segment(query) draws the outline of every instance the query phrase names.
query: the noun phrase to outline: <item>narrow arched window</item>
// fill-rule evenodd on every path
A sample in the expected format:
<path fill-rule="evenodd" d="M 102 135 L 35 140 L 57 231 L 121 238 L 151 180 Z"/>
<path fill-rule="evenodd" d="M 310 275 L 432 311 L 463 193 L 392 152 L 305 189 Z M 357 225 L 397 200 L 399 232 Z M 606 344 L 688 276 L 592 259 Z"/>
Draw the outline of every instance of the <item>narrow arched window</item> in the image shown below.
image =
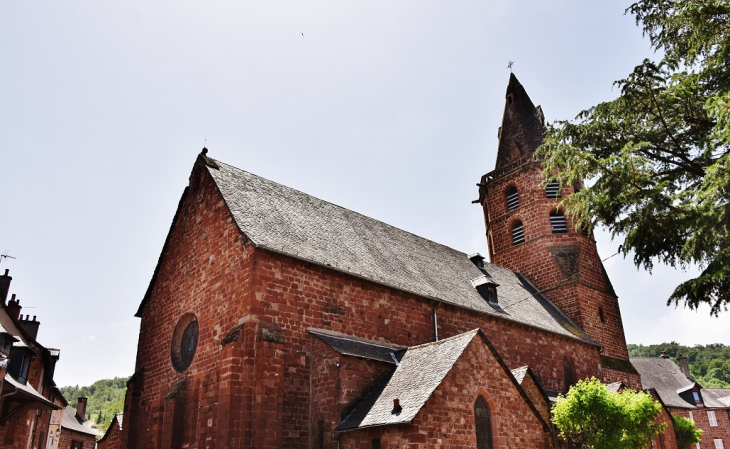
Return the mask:
<path fill-rule="evenodd" d="M 490 410 L 486 401 L 482 396 L 479 396 L 474 406 L 476 434 L 477 444 L 477 449 L 493 449 L 493 442 Z"/>
<path fill-rule="evenodd" d="M 512 186 L 507 189 L 506 194 L 506 201 L 508 210 L 513 210 L 519 208 L 520 204 L 519 203 L 519 197 L 517 188 L 514 186 Z"/>
<path fill-rule="evenodd" d="M 567 357 L 564 356 L 563 363 L 564 372 L 566 388 L 566 392 L 575 382 L 574 381 L 572 369 L 570 362 Z"/>
<path fill-rule="evenodd" d="M 550 218 L 552 233 L 567 233 L 568 231 L 566 219 L 561 211 L 554 211 L 550 213 Z"/>
<path fill-rule="evenodd" d="M 558 181 L 551 181 L 551 182 L 547 184 L 545 191 L 547 199 L 548 198 L 560 198 L 562 197 L 560 189 L 560 185 Z"/>
<path fill-rule="evenodd" d="M 525 235 L 523 225 L 521 221 L 516 221 L 512 226 L 511 232 L 513 245 L 517 245 L 525 242 Z"/>

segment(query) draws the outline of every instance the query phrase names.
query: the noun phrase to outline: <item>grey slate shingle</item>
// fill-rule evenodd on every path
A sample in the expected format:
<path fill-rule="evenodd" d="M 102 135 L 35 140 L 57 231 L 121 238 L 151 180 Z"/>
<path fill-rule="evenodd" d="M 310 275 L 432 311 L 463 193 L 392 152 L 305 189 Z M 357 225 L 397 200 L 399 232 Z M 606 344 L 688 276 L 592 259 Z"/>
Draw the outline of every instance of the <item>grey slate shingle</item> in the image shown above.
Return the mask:
<path fill-rule="evenodd" d="M 468 259 L 466 254 L 317 198 L 234 167 L 206 157 L 207 168 L 219 189 L 238 227 L 256 246 L 363 278 L 378 283 L 481 313 L 517 322 L 558 334 L 596 344 L 560 311 L 523 278 L 510 270 L 486 263 L 485 269 L 498 285 L 499 305 L 490 305 L 483 299 L 470 282 L 484 274 Z"/>
<path fill-rule="evenodd" d="M 75 410 L 70 406 L 66 406 L 63 412 L 61 426 L 66 429 L 72 430 L 78 432 L 96 436 L 100 434 L 98 431 L 87 426 L 78 416 Z"/>
<path fill-rule="evenodd" d="M 332 332 L 323 330 L 309 329 L 309 332 L 327 344 L 341 354 L 379 361 L 395 365 L 394 357 L 397 357 L 406 347 L 392 345 L 388 345 L 366 341 L 347 336 L 338 335 Z"/>
<path fill-rule="evenodd" d="M 397 367 L 381 379 L 375 386 L 342 421 L 335 431 L 340 432 L 378 426 L 410 423 L 421 409 L 434 391 L 440 384 L 468 345 L 477 334 L 478 330 L 474 330 L 444 340 L 410 348 L 406 351 Z M 398 399 L 402 409 L 395 413 L 393 399 Z"/>

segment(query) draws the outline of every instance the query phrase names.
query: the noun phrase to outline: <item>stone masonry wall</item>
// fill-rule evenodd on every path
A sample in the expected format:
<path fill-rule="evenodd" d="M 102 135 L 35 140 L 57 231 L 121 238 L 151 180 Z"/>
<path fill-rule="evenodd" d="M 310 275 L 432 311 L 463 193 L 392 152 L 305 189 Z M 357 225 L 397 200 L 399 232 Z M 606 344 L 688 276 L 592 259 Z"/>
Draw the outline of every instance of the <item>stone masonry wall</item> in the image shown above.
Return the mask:
<path fill-rule="evenodd" d="M 694 420 L 696 428 L 703 430 L 700 445 L 703 448 L 710 448 L 714 449 L 714 439 L 721 439 L 724 447 L 730 447 L 730 411 L 727 409 L 706 409 L 702 408 L 693 410 L 682 408 L 670 407 L 670 412 L 675 415 Z M 718 426 L 710 426 L 708 411 L 714 411 Z M 692 412 L 692 418 L 690 418 L 690 411 Z"/>
<path fill-rule="evenodd" d="M 152 296 L 143 308 L 136 371 L 144 370 L 137 381 L 138 399 L 128 396 L 129 408 L 124 411 L 131 424 L 122 431 L 134 433 L 123 437 L 129 447 L 149 448 L 168 447 L 270 447 L 305 448 L 310 444 L 312 421 L 311 383 L 312 337 L 307 328 L 327 329 L 376 341 L 387 341 L 406 346 L 433 341 L 432 301 L 288 257 L 258 249 L 241 236 L 213 182 L 205 171 L 193 170 L 190 187 L 160 263 Z M 507 321 L 484 316 L 444 304 L 439 310 L 439 333 L 443 338 L 480 326 L 510 367 L 530 365 L 548 389 L 564 390 L 563 356 L 569 355 L 578 378 L 600 375 L 597 346 Z M 171 334 L 178 320 L 184 313 L 195 313 L 199 326 L 198 348 L 190 366 L 182 373 L 173 370 L 170 359 Z M 226 345 L 221 344 L 231 330 L 240 325 L 240 336 Z M 186 378 L 174 398 L 165 399 L 174 383 Z M 173 429 L 183 429 L 177 440 L 169 436 Z"/>
<path fill-rule="evenodd" d="M 57 447 L 57 449 L 70 449 L 73 441 L 77 441 L 83 443 L 83 449 L 94 449 L 96 440 L 94 436 L 87 434 L 63 428 L 61 433 Z"/>

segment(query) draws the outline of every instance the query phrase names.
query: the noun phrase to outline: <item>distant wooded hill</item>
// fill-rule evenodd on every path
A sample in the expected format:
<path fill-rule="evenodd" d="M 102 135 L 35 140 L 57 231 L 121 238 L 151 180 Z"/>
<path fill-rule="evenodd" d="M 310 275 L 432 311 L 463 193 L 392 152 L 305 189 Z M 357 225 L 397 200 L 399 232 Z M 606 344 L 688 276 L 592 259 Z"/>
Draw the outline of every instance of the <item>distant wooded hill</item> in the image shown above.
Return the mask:
<path fill-rule="evenodd" d="M 691 373 L 695 381 L 705 388 L 730 388 L 730 347 L 722 344 L 698 345 L 690 347 L 681 345 L 676 342 L 648 345 L 649 346 L 629 344 L 628 348 L 630 357 L 659 357 L 664 350 L 676 363 L 680 353 L 688 358 Z"/>
<path fill-rule="evenodd" d="M 86 420 L 95 423 L 97 427 L 102 433 L 106 430 L 116 414 L 123 411 L 124 400 L 126 389 L 126 383 L 129 377 L 120 378 L 100 380 L 94 383 L 90 386 L 68 386 L 60 388 L 60 390 L 71 406 L 75 409 L 79 397 L 88 397 L 86 412 Z"/>

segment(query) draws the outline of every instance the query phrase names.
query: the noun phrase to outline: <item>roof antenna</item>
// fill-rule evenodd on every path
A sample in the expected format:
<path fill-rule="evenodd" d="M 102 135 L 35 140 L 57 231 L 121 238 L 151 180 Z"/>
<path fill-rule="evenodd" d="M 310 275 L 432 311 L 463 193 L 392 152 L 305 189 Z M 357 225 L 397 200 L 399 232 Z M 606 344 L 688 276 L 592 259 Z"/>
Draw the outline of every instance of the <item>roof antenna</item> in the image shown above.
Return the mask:
<path fill-rule="evenodd" d="M 1 254 L 0 255 L 0 261 L 1 263 L 3 259 L 16 259 L 16 257 L 12 256 L 9 255 L 7 251 L 5 251 Z"/>
<path fill-rule="evenodd" d="M 508 61 L 507 69 L 508 68 L 510 69 L 510 73 L 512 73 L 512 69 L 514 62 L 515 61 Z"/>

